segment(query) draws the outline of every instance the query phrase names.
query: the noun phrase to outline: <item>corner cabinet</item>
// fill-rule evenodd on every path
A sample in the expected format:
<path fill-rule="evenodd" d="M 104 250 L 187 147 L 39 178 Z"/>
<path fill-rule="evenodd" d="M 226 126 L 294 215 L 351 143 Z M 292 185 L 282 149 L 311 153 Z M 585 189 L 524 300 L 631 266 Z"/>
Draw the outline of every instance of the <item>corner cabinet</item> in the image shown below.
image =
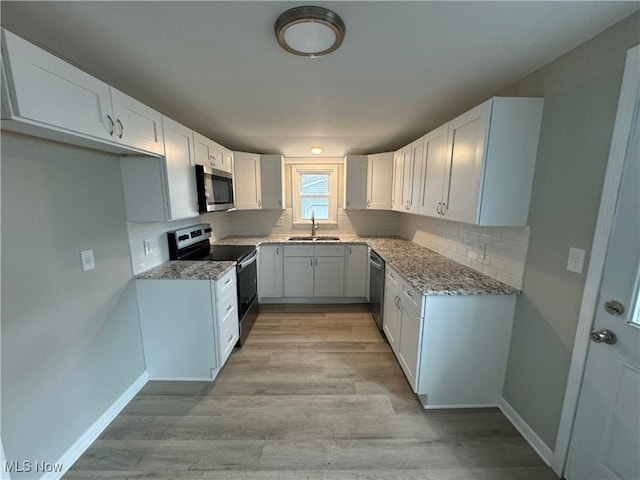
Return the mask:
<path fill-rule="evenodd" d="M 2 108 L 3 128 L 49 139 L 117 153 L 130 153 L 135 152 L 162 155 L 164 151 L 160 114 L 147 106 L 44 50 L 3 29 L 2 34 L 2 73 L 3 77 Z"/>
<path fill-rule="evenodd" d="M 262 208 L 265 209 L 284 210 L 284 186 L 285 182 L 284 177 L 285 173 L 284 168 L 284 157 L 281 155 L 261 155 L 260 161 L 261 179 L 261 186 Z"/>
<path fill-rule="evenodd" d="M 237 210 L 253 210 L 262 208 L 262 190 L 261 167 L 261 155 L 242 152 L 234 152 L 234 185 Z"/>
<path fill-rule="evenodd" d="M 460 222 L 485 226 L 526 226 L 535 165 L 543 104 L 542 98 L 517 98 L 495 97 L 453 120 L 424 137 L 425 153 L 423 160 L 425 172 L 421 193 L 421 204 L 419 210 L 423 214 Z M 445 148 L 443 143 L 445 127 L 447 141 Z"/>
<path fill-rule="evenodd" d="M 195 183 L 193 131 L 167 117 L 163 117 L 162 122 L 166 154 L 159 158 L 127 156 L 120 160 L 128 221 L 171 221 L 180 219 L 197 217 L 199 215 Z"/>
<path fill-rule="evenodd" d="M 366 208 L 377 210 L 391 210 L 392 192 L 393 164 L 393 152 L 385 152 L 387 153 L 374 154 L 368 156 L 367 180 L 367 195 Z"/>
<path fill-rule="evenodd" d="M 404 374 L 425 408 L 456 408 L 497 406 L 501 396 L 508 354 L 516 297 L 515 295 L 457 295 L 423 296 L 393 268 L 387 265 L 385 284 L 383 330 Z"/>

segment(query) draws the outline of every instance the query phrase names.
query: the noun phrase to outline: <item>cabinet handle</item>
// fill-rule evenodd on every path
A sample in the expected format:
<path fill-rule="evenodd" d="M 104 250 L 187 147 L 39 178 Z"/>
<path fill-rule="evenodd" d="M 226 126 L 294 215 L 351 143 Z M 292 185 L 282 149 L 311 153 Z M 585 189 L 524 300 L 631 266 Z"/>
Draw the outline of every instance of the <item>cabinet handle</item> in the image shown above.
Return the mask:
<path fill-rule="evenodd" d="M 258 207 L 262 208 L 260 207 L 262 207 L 262 204 L 261 200 L 258 200 Z"/>
<path fill-rule="evenodd" d="M 352 252 L 352 247 L 349 247 L 349 253 L 351 256 Z"/>
<path fill-rule="evenodd" d="M 442 215 L 444 216 L 448 210 L 448 208 L 446 203 L 442 203 Z"/>
<path fill-rule="evenodd" d="M 313 259 L 310 259 L 310 266 L 314 267 L 313 266 Z"/>
<path fill-rule="evenodd" d="M 231 282 L 231 278 L 230 278 L 226 280 L 225 285 L 230 283 Z"/>
<path fill-rule="evenodd" d="M 414 297 L 412 293 L 409 291 L 405 291 L 405 294 L 411 298 L 413 298 Z"/>
<path fill-rule="evenodd" d="M 349 206 L 350 202 L 347 198 L 346 203 L 346 205 Z"/>
<path fill-rule="evenodd" d="M 277 255 L 279 255 L 279 247 L 277 247 L 276 252 Z"/>
<path fill-rule="evenodd" d="M 440 215 L 442 215 L 441 209 L 442 203 L 440 202 L 438 202 L 438 204 L 436 208 L 437 213 Z"/>
<path fill-rule="evenodd" d="M 120 133 L 118 135 L 119 138 L 122 138 L 124 129 L 123 124 L 120 119 L 117 119 L 116 122 L 120 129 Z"/>
<path fill-rule="evenodd" d="M 230 311 L 232 309 L 232 305 L 230 304 L 226 309 L 226 311 Z"/>
<path fill-rule="evenodd" d="M 318 264 L 318 261 L 316 257 L 315 262 L 315 266 L 319 265 Z"/>
<path fill-rule="evenodd" d="M 367 200 L 367 207 L 370 207 L 371 203 L 370 200 Z"/>
<path fill-rule="evenodd" d="M 227 342 L 231 342 L 234 338 L 234 336 L 235 335 L 231 334 L 227 341 Z"/>
<path fill-rule="evenodd" d="M 109 135 L 113 135 L 115 127 L 115 124 L 112 117 L 108 113 L 107 118 L 107 119 L 109 123 Z"/>

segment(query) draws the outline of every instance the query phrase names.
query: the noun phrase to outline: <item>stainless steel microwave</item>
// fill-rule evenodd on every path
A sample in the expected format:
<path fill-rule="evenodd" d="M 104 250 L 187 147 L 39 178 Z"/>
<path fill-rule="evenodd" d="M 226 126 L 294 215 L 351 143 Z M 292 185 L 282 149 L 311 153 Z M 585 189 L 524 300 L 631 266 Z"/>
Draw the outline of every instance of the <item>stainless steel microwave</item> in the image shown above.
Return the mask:
<path fill-rule="evenodd" d="M 200 214 L 213 211 L 223 211 L 235 208 L 235 204 L 233 190 L 233 181 L 232 174 L 221 170 L 214 169 L 200 165 L 196 165 L 196 180 L 199 210 Z"/>

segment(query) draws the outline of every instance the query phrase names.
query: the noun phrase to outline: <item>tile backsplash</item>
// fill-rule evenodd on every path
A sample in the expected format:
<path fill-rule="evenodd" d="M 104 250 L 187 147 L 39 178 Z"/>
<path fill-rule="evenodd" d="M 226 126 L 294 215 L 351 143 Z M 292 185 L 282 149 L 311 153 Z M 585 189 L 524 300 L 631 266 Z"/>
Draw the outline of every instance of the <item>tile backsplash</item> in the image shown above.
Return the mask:
<path fill-rule="evenodd" d="M 231 235 L 256 235 L 261 236 L 273 234 L 301 234 L 310 233 L 311 224 L 302 226 L 293 226 L 292 208 L 288 208 L 284 210 L 254 210 L 238 211 L 229 213 L 229 229 Z M 373 210 L 345 210 L 339 207 L 337 226 L 321 225 L 317 235 L 332 234 L 355 234 L 363 236 L 374 235 L 398 235 L 399 224 L 401 215 L 397 212 Z M 281 226 L 275 225 L 279 218 L 283 221 Z"/>
<path fill-rule="evenodd" d="M 400 236 L 413 241 L 455 261 L 461 263 L 515 288 L 522 289 L 530 232 L 529 227 L 482 227 L 433 218 L 404 214 L 400 218 L 399 232 Z"/>
<path fill-rule="evenodd" d="M 201 215 L 200 217 L 170 222 L 147 222 L 141 223 L 127 222 L 127 226 L 133 271 L 134 275 L 165 262 L 169 260 L 168 246 L 166 232 L 172 230 L 199 223 L 208 223 L 212 225 L 213 233 L 212 240 L 221 239 L 229 235 L 228 213 L 224 212 L 214 212 Z M 152 254 L 144 255 L 144 240 L 151 240 L 152 246 Z"/>

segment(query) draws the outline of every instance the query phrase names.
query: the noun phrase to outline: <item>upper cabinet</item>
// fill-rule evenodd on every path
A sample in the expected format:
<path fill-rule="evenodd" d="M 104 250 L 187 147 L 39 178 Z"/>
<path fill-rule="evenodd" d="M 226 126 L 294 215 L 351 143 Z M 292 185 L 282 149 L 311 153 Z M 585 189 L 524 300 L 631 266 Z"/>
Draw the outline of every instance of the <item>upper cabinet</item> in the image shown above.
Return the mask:
<path fill-rule="evenodd" d="M 242 152 L 234 152 L 234 168 L 235 174 L 234 185 L 236 201 L 236 208 L 240 210 L 262 209 L 262 190 L 261 167 L 261 155 Z"/>
<path fill-rule="evenodd" d="M 368 160 L 366 155 L 347 155 L 344 159 L 345 168 L 344 191 L 344 209 L 358 209 L 362 210 L 367 208 L 367 176 Z"/>
<path fill-rule="evenodd" d="M 436 216 L 455 221 L 486 226 L 526 226 L 532 186 L 542 112 L 543 100 L 539 98 L 507 98 L 495 97 L 446 124 L 447 141 L 443 156 L 444 126 L 425 136 L 424 181 L 421 191 L 420 212 L 432 216 Z"/>
<path fill-rule="evenodd" d="M 403 196 L 403 180 L 404 160 L 403 149 L 396 151 L 393 155 L 393 165 L 392 188 L 392 199 L 391 210 L 404 211 Z"/>
<path fill-rule="evenodd" d="M 267 209 L 284 210 L 284 157 L 281 155 L 262 155 L 260 160 L 261 164 L 260 168 L 261 172 L 261 186 L 262 208 Z"/>
<path fill-rule="evenodd" d="M 374 154 L 368 156 L 367 181 L 367 198 L 366 209 L 387 210 L 391 209 L 392 192 L 393 162 L 393 152 Z"/>
<path fill-rule="evenodd" d="M 405 146 L 394 154 L 393 193 L 392 209 L 397 211 L 404 212 L 417 213 L 419 201 L 420 183 L 420 173 L 422 169 L 422 160 L 423 146 L 422 137 L 414 142 Z"/>
<path fill-rule="evenodd" d="M 193 134 L 192 130 L 164 116 L 162 122 L 166 153 L 163 157 L 138 157 L 130 156 L 121 158 L 121 169 L 128 221 L 169 221 L 199 216 L 195 183 Z"/>
<path fill-rule="evenodd" d="M 229 173 L 233 173 L 232 158 L 232 152 L 221 145 L 211 140 L 196 132 L 194 132 L 195 163 L 208 167 L 224 171 Z"/>
<path fill-rule="evenodd" d="M 65 142 L 121 153 L 138 152 L 156 154 L 164 154 L 161 120 L 161 115 L 143 104 L 51 54 L 35 46 L 6 30 L 2 30 L 2 69 L 6 79 L 3 83 L 2 108 L 3 128 Z"/>

